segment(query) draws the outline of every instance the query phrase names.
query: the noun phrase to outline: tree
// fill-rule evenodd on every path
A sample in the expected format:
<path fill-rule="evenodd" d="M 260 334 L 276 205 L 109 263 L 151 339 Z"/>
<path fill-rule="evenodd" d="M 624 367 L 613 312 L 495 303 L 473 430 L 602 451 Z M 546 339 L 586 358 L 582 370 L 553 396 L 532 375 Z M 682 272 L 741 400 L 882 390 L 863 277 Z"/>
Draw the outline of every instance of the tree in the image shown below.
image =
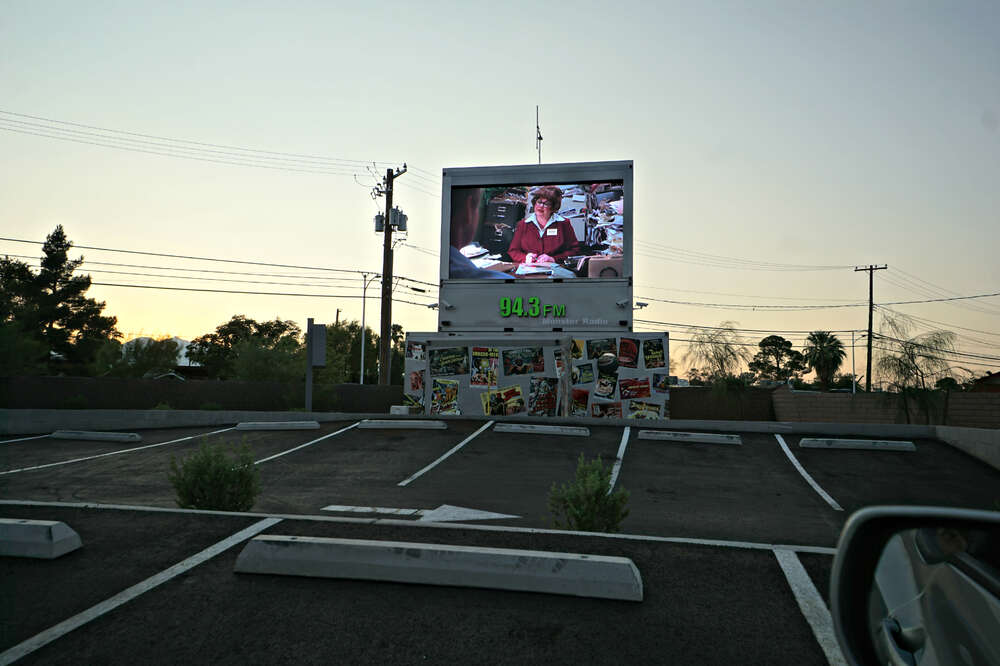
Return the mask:
<path fill-rule="evenodd" d="M 210 377 L 221 379 L 245 378 L 268 379 L 266 368 L 275 368 L 290 360 L 300 345 L 301 330 L 295 322 L 277 319 L 260 323 L 243 315 L 234 315 L 229 321 L 217 327 L 215 332 L 195 338 L 190 344 L 187 355 L 191 361 L 202 365 Z M 284 371 L 277 373 L 284 376 Z M 242 355 L 244 360 L 238 361 Z"/>
<path fill-rule="evenodd" d="M 118 356 L 106 372 L 110 376 L 137 378 L 156 376 L 173 370 L 177 364 L 178 345 L 170 336 L 157 340 L 146 338 L 139 338 L 122 345 L 113 344 L 118 347 Z M 109 353 L 111 346 L 99 352 L 99 358 Z"/>
<path fill-rule="evenodd" d="M 780 336 L 771 335 L 762 339 L 758 344 L 759 350 L 749 364 L 749 370 L 759 374 L 761 378 L 782 381 L 786 381 L 791 377 L 799 377 L 805 370 L 805 361 L 801 353 L 793 349 L 790 341 Z"/>
<path fill-rule="evenodd" d="M 952 331 L 936 330 L 908 338 L 911 324 L 904 315 L 888 315 L 884 311 L 880 332 L 876 337 L 882 348 L 876 363 L 877 370 L 889 381 L 891 387 L 902 392 L 907 389 L 927 389 L 938 379 L 949 375 L 951 369 L 947 355 L 954 354 L 956 336 Z"/>
<path fill-rule="evenodd" d="M 34 272 L 27 263 L 5 257 L 0 260 L 0 323 L 15 326 L 21 334 L 38 344 L 27 344 L 42 356 L 29 361 L 47 364 L 51 370 L 58 360 L 66 371 L 81 372 L 89 368 L 100 347 L 108 340 L 120 338 L 115 317 L 101 315 L 106 304 L 84 296 L 91 285 L 90 275 L 73 275 L 83 262 L 83 256 L 71 261 L 68 254 L 72 246 L 60 224 L 45 240 L 39 273 Z"/>
<path fill-rule="evenodd" d="M 695 361 L 702 369 L 703 374 L 709 379 L 714 380 L 735 376 L 738 370 L 751 358 L 735 328 L 736 322 L 724 321 L 715 329 L 700 329 L 690 333 L 690 341 L 688 349 L 684 356 L 685 363 Z"/>
<path fill-rule="evenodd" d="M 833 382 L 834 377 L 846 357 L 846 353 L 843 343 L 833 334 L 827 331 L 817 330 L 808 334 L 806 344 L 803 351 L 804 357 L 810 368 L 815 371 L 817 378 L 824 390 L 828 390 Z"/>

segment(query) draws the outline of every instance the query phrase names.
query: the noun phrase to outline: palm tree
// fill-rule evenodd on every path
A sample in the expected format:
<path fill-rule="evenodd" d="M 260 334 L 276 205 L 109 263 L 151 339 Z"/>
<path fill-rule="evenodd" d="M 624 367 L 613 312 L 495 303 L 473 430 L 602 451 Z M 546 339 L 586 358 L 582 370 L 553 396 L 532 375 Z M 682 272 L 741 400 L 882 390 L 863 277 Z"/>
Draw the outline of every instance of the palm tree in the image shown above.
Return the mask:
<path fill-rule="evenodd" d="M 824 331 L 812 331 L 807 337 L 807 342 L 803 350 L 803 354 L 808 364 L 816 373 L 818 379 L 824 389 L 828 389 L 833 380 L 835 374 L 846 357 L 846 353 L 843 343 L 834 335 L 830 332 Z"/>

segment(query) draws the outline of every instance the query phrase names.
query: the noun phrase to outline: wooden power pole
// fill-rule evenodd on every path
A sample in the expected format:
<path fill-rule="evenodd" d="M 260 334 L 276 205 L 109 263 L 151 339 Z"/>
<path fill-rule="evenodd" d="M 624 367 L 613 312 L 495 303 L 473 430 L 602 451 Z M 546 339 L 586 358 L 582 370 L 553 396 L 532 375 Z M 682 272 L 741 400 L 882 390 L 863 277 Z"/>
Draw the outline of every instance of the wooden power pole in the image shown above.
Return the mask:
<path fill-rule="evenodd" d="M 866 267 L 856 267 L 854 272 L 865 271 L 869 272 L 869 296 L 868 319 L 867 347 L 866 380 L 866 393 L 871 391 L 872 340 L 873 330 L 873 271 L 887 269 L 887 265 L 878 266 L 874 265 L 870 265 Z"/>

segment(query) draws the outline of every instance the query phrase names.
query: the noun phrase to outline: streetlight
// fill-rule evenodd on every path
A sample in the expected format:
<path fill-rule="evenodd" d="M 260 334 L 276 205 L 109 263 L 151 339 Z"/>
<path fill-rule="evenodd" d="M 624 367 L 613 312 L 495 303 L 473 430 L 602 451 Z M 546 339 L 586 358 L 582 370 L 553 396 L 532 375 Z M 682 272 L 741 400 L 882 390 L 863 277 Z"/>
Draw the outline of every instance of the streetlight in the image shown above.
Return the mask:
<path fill-rule="evenodd" d="M 359 384 L 364 385 L 364 369 L 365 365 L 364 361 L 365 351 L 365 334 L 366 290 L 370 283 L 382 276 L 378 274 L 374 274 L 369 280 L 367 273 L 362 273 L 363 277 L 362 312 L 361 334 L 360 371 Z"/>

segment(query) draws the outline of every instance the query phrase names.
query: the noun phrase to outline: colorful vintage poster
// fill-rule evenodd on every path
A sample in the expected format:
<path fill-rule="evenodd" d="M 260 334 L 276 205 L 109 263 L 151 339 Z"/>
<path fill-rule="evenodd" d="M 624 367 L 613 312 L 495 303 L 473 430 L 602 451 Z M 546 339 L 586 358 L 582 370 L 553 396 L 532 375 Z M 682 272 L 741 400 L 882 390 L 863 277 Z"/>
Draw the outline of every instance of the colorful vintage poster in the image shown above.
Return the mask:
<path fill-rule="evenodd" d="M 643 341 L 643 354 L 646 369 L 666 367 L 663 340 L 658 338 L 653 339 L 648 339 Z"/>
<path fill-rule="evenodd" d="M 416 407 L 423 408 L 423 393 L 419 394 L 404 394 L 403 399 L 403 405 L 410 407 Z"/>
<path fill-rule="evenodd" d="M 653 373 L 652 378 L 653 376 L 652 384 L 654 391 L 661 393 L 665 393 L 669 391 L 670 382 L 669 384 L 670 376 L 665 373 Z"/>
<path fill-rule="evenodd" d="M 496 390 L 485 391 L 479 395 L 485 416 L 500 416 L 517 414 L 524 411 L 525 405 L 521 388 L 517 385 Z"/>
<path fill-rule="evenodd" d="M 584 354 L 585 344 L 584 340 L 580 339 L 573 339 L 571 343 L 571 355 L 573 359 L 582 359 Z"/>
<path fill-rule="evenodd" d="M 598 377 L 596 385 L 593 392 L 596 397 L 608 399 L 614 397 L 617 385 L 617 374 L 607 374 L 601 373 Z"/>
<path fill-rule="evenodd" d="M 620 402 L 600 403 L 596 402 L 591 405 L 591 415 L 596 418 L 620 418 L 622 415 L 622 403 Z"/>
<path fill-rule="evenodd" d="M 519 349 L 502 351 L 504 376 L 521 375 L 536 372 L 544 372 L 544 356 L 542 347 L 530 347 Z"/>
<path fill-rule="evenodd" d="M 450 375 L 464 375 L 469 373 L 468 347 L 456 347 L 455 348 L 433 349 L 429 352 L 430 377 Z"/>
<path fill-rule="evenodd" d="M 409 372 L 409 390 L 412 392 L 422 392 L 424 389 L 424 370 L 419 370 Z"/>
<path fill-rule="evenodd" d="M 562 349 L 557 347 L 553 351 L 556 369 L 556 377 L 562 377 L 563 372 L 565 365 L 563 358 L 563 353 Z"/>
<path fill-rule="evenodd" d="M 571 380 L 573 384 L 586 384 L 594 382 L 594 371 L 592 362 L 573 366 Z"/>
<path fill-rule="evenodd" d="M 588 414 L 588 406 L 590 394 L 588 390 L 584 389 L 572 389 L 571 416 L 581 416 L 586 417 Z"/>
<path fill-rule="evenodd" d="M 623 399 L 640 398 L 646 398 L 651 397 L 649 378 L 623 378 L 619 380 L 619 397 Z"/>
<path fill-rule="evenodd" d="M 604 353 L 610 353 L 617 356 L 617 347 L 615 338 L 605 338 L 601 339 L 588 340 L 586 343 L 587 347 L 587 359 L 595 359 Z"/>
<path fill-rule="evenodd" d="M 630 400 L 628 408 L 628 418 L 643 419 L 660 419 L 660 405 L 656 403 L 639 400 Z"/>
<path fill-rule="evenodd" d="M 422 343 L 408 342 L 406 348 L 406 358 L 412 359 L 420 361 L 425 360 L 425 345 Z"/>
<path fill-rule="evenodd" d="M 475 386 L 496 386 L 497 382 L 499 363 L 499 349 L 490 347 L 472 347 L 472 370 L 470 380 L 470 385 Z"/>
<path fill-rule="evenodd" d="M 432 389 L 431 414 L 461 414 L 458 406 L 459 380 L 433 379 Z"/>
<path fill-rule="evenodd" d="M 555 416 L 556 412 L 558 388 L 558 382 L 557 378 L 531 377 L 530 382 L 528 405 L 528 414 L 539 416 Z"/>
<path fill-rule="evenodd" d="M 619 344 L 618 359 L 620 367 L 634 368 L 638 368 L 639 348 L 639 342 L 637 339 L 622 337 Z"/>

